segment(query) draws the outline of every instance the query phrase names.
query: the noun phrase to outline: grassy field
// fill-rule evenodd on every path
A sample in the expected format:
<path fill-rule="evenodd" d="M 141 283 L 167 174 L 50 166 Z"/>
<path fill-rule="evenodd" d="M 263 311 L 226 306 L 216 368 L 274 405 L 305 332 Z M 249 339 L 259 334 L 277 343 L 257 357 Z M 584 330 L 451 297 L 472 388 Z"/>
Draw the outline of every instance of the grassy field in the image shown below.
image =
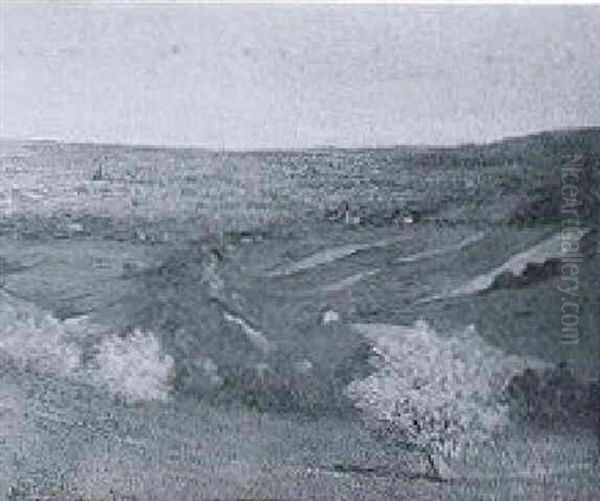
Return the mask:
<path fill-rule="evenodd" d="M 357 420 L 342 417 L 299 420 L 290 416 L 264 415 L 241 408 L 216 408 L 190 402 L 131 406 L 125 406 L 86 386 L 33 375 L 5 366 L 0 381 L 1 425 L 3 446 L 0 456 L 2 491 L 20 499 L 359 499 L 598 499 L 600 495 L 598 444 L 592 433 L 583 431 L 555 435 L 516 427 L 507 431 L 491 445 L 470 451 L 453 465 L 457 477 L 443 484 L 418 477 L 424 470 L 424 463 L 418 455 L 385 449 L 368 435 Z M 341 465 L 354 472 L 345 472 L 335 465 Z"/>
<path fill-rule="evenodd" d="M 580 217 L 588 226 L 597 227 L 599 129 L 547 133 L 480 146 L 468 145 L 450 149 L 408 148 L 290 152 L 221 153 L 196 150 L 149 150 L 113 146 L 37 144 L 2 150 L 0 175 L 10 181 L 0 185 L 0 283 L 19 307 L 16 321 L 20 326 L 41 316 L 58 328 L 84 314 L 116 334 L 138 327 L 155 333 L 178 368 L 206 353 L 235 381 L 237 367 L 251 368 L 266 363 L 281 377 L 295 363 L 311 362 L 313 377 L 298 377 L 316 396 L 300 403 L 329 403 L 360 364 L 352 357 L 365 340 L 348 330 L 348 323 L 366 321 L 406 326 L 423 317 L 440 333 L 473 324 L 484 339 L 511 354 L 535 356 L 552 363 L 565 362 L 590 378 L 598 378 L 600 261 L 597 254 L 581 262 L 579 295 L 581 335 L 578 345 L 561 344 L 559 275 L 529 285 L 430 302 L 418 301 L 456 288 L 560 230 L 560 166 L 578 152 L 584 157 L 581 185 L 586 202 Z M 319 409 L 312 413 L 261 413 L 240 403 L 227 407 L 202 402 L 177 388 L 169 401 L 130 406 L 80 378 L 41 376 L 36 358 L 21 366 L 1 353 L 0 362 L 0 491 L 18 499 L 363 499 L 367 500 L 422 499 L 600 499 L 598 437 L 588 430 L 556 433 L 513 425 L 492 444 L 473 450 L 454 464 L 456 478 L 442 484 L 423 478 L 424 459 L 403 450 L 388 450 L 370 436 L 347 406 L 341 415 Z M 229 325 L 210 292 L 222 280 L 225 303 L 254 322 L 275 349 L 267 356 L 252 348 L 235 325 Z M 352 226 L 324 219 L 326 206 L 347 199 L 362 221 Z M 224 259 L 213 283 L 204 259 L 213 254 L 202 249 L 205 241 L 220 244 Z M 325 326 L 320 322 L 325 307 L 340 313 L 341 322 Z M 406 211 L 414 212 L 418 224 L 404 226 L 395 220 Z M 477 244 L 458 249 L 457 244 L 481 234 Z M 31 335 L 19 356 L 40 342 Z M 101 163 L 106 179 L 91 177 Z M 78 347 L 96 342 L 82 334 Z M 240 396 L 248 394 L 240 376 Z M 200 371 L 190 386 L 203 379 Z"/>

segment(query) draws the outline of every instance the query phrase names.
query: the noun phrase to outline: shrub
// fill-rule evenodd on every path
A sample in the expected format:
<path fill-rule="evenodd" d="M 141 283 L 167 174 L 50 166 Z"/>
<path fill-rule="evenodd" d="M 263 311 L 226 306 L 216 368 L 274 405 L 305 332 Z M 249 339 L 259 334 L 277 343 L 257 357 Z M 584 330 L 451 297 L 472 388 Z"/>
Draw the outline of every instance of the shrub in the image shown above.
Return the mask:
<path fill-rule="evenodd" d="M 451 336 L 440 336 L 424 322 L 420 321 L 411 327 L 372 325 L 355 326 L 373 342 L 373 373 L 366 378 L 353 381 L 347 388 L 347 394 L 361 411 L 366 423 L 379 438 L 387 442 L 418 449 L 427 455 L 432 474 L 437 477 L 447 474 L 440 469 L 466 446 L 491 439 L 508 419 L 508 404 L 503 397 L 504 389 L 512 375 L 523 370 L 526 359 L 511 356 L 485 343 L 472 326 Z"/>

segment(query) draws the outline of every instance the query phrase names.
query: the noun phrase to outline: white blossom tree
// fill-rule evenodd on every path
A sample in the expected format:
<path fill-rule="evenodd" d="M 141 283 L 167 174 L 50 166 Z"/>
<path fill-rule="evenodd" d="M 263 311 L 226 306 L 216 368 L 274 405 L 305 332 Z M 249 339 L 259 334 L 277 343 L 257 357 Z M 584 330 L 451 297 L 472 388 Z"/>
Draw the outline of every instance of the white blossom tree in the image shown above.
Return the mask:
<path fill-rule="evenodd" d="M 488 440 L 508 420 L 508 406 L 502 397 L 504 388 L 512 375 L 524 369 L 526 364 L 537 363 L 507 354 L 487 344 L 472 327 L 450 336 L 440 336 L 422 320 L 411 327 L 361 324 L 354 326 L 373 342 L 373 373 L 364 379 L 352 382 L 347 389 L 347 394 L 361 411 L 367 424 L 379 438 L 389 442 L 415 448 L 425 453 L 429 463 L 430 474 L 438 478 L 451 476 L 450 460 L 467 445 Z"/>

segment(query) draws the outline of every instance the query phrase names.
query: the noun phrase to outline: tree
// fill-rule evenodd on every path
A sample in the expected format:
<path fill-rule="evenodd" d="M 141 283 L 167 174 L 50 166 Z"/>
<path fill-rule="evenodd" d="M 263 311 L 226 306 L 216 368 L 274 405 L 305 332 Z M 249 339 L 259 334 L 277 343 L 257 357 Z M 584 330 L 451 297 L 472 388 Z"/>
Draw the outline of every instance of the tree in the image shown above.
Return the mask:
<path fill-rule="evenodd" d="M 476 332 L 473 326 L 450 336 L 441 336 L 422 320 L 409 327 L 378 325 L 357 325 L 358 330 L 367 336 L 373 343 L 371 362 L 374 370 L 367 378 L 353 381 L 347 388 L 347 394 L 361 411 L 366 423 L 379 438 L 387 442 L 414 448 L 425 453 L 429 463 L 431 475 L 438 478 L 451 475 L 446 463 L 467 446 L 491 439 L 508 420 L 508 404 L 503 397 L 503 390 L 512 376 L 524 369 L 525 364 L 537 363 L 507 354 L 487 344 Z"/>

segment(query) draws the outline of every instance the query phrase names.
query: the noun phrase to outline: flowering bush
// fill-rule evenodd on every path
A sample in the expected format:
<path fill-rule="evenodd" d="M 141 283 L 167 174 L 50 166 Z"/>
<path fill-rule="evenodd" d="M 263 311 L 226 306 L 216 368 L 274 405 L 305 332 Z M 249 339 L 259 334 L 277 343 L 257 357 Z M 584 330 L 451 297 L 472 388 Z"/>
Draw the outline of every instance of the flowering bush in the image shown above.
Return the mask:
<path fill-rule="evenodd" d="M 97 367 L 96 376 L 112 393 L 122 396 L 125 400 L 130 401 L 161 400 L 166 398 L 170 390 L 174 372 L 174 360 L 168 355 L 162 354 L 158 339 L 151 333 L 146 333 L 136 329 L 126 337 L 114 335 L 105 338 L 99 346 L 96 358 Z"/>
<path fill-rule="evenodd" d="M 508 355 L 484 342 L 472 326 L 451 336 L 440 336 L 422 320 L 411 327 L 380 325 L 356 325 L 355 327 L 373 342 L 373 373 L 365 379 L 353 381 L 347 388 L 347 393 L 361 411 L 368 426 L 383 440 L 416 448 L 426 453 L 434 475 L 439 476 L 443 465 L 467 445 L 487 440 L 508 420 L 508 403 L 502 399 L 503 390 L 512 375 L 523 370 L 526 361 L 522 358 Z"/>

